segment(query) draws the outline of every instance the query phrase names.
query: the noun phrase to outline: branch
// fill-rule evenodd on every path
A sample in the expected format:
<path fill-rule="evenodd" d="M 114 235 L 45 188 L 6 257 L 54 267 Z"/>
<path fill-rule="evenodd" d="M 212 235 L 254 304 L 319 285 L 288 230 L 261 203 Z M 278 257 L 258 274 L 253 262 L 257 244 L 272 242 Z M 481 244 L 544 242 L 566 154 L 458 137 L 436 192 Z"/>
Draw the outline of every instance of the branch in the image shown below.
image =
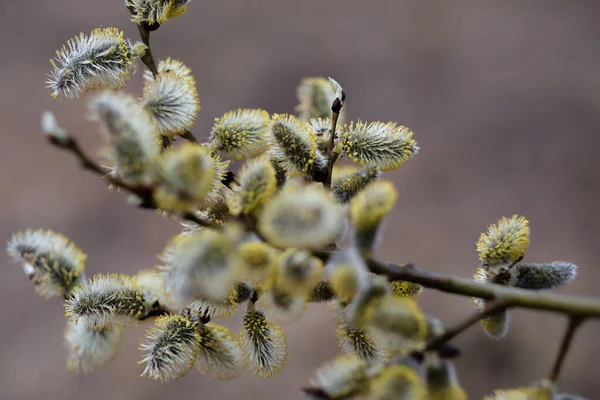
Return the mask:
<path fill-rule="evenodd" d="M 419 270 L 412 265 L 402 266 L 370 259 L 366 261 L 371 272 L 387 276 L 391 280 L 401 280 L 416 283 L 428 288 L 436 289 L 444 292 L 502 302 L 512 307 L 517 307 L 555 312 L 581 318 L 589 317 L 600 318 L 600 301 L 590 298 L 570 296 L 552 293 L 505 287 L 498 285 L 481 283 L 473 280 Z"/>
<path fill-rule="evenodd" d="M 47 137 L 50 143 L 56 147 L 71 152 L 78 160 L 83 168 L 94 173 L 107 181 L 111 184 L 136 196 L 140 199 L 139 207 L 141 208 L 157 210 L 157 206 L 154 200 L 154 189 L 152 185 L 147 185 L 131 184 L 111 175 L 107 175 L 104 169 L 87 155 L 79 145 L 75 138 L 68 136 L 62 138 L 48 133 Z M 182 219 L 190 221 L 202 226 L 216 227 L 216 226 L 200 219 L 190 212 L 180 216 Z"/>
<path fill-rule="evenodd" d="M 570 317 L 569 320 L 568 325 L 560 345 L 559 351 L 556 358 L 552 368 L 549 374 L 548 379 L 552 382 L 556 382 L 557 379 L 560 372 L 566 356 L 569 350 L 571 342 L 578 327 L 583 323 L 584 319 L 580 317 Z"/>
<path fill-rule="evenodd" d="M 335 137 L 336 127 L 339 116 L 340 110 L 341 112 L 342 103 L 340 99 L 336 98 L 332 106 L 331 130 L 330 135 L 328 146 L 328 157 L 327 172 L 323 183 L 326 189 L 331 189 L 333 167 L 338 157 L 338 154 L 334 153 L 335 143 Z"/>
<path fill-rule="evenodd" d="M 502 312 L 510 305 L 503 301 L 496 301 L 486 305 L 484 310 L 476 312 L 471 316 L 451 329 L 449 329 L 443 334 L 430 340 L 427 344 L 424 351 L 429 351 L 438 349 L 458 335 L 463 332 L 482 319 L 498 312 Z"/>

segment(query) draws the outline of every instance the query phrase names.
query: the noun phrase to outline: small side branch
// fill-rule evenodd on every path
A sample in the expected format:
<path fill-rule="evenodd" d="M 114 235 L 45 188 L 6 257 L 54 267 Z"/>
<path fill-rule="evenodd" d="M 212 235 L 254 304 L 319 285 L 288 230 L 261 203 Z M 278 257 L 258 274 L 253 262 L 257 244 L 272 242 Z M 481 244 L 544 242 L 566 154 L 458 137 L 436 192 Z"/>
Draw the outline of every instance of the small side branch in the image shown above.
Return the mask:
<path fill-rule="evenodd" d="M 443 334 L 429 341 L 426 346 L 425 351 L 435 350 L 438 349 L 458 335 L 472 326 L 482 319 L 499 312 L 504 311 L 508 306 L 507 302 L 500 300 L 487 304 L 483 310 L 475 313 L 471 316 L 451 329 L 449 329 Z"/>
<path fill-rule="evenodd" d="M 142 208 L 157 210 L 157 206 L 154 200 L 154 187 L 151 185 L 145 185 L 131 184 L 113 176 L 107 175 L 105 170 L 88 156 L 86 152 L 80 147 L 76 139 L 70 136 L 64 138 L 60 138 L 52 135 L 48 135 L 49 142 L 56 147 L 70 152 L 77 158 L 83 168 L 94 173 L 102 178 L 107 180 L 109 183 L 134 195 L 140 199 L 139 207 Z M 187 220 L 195 223 L 201 226 L 216 227 L 215 225 L 197 218 L 192 212 L 181 215 L 181 219 Z"/>
<path fill-rule="evenodd" d="M 548 379 L 552 382 L 556 382 L 567 354 L 570 348 L 573 338 L 578 327 L 583 323 L 584 319 L 580 317 L 570 317 L 565 333 L 561 342 L 560 348 L 551 370 L 549 374 Z"/>

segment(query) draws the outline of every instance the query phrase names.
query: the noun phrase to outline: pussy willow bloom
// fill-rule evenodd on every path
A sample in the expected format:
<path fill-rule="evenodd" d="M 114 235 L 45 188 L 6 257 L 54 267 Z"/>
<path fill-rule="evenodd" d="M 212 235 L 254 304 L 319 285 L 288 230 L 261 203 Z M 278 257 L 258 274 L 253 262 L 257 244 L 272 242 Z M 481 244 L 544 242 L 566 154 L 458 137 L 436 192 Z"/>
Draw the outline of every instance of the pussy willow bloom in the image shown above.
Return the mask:
<path fill-rule="evenodd" d="M 192 74 L 192 70 L 188 67 L 182 62 L 169 57 L 164 60 L 162 60 L 158 63 L 157 68 L 159 75 L 165 73 L 173 73 L 183 78 L 187 81 L 190 86 L 196 87 L 196 83 L 195 79 Z M 144 73 L 144 78 L 146 82 L 155 79 L 151 71 L 147 70 Z"/>
<path fill-rule="evenodd" d="M 211 375 L 220 380 L 229 380 L 235 378 L 241 374 L 244 364 L 240 344 L 236 336 L 229 331 L 226 327 L 212 323 L 209 323 L 198 327 L 198 357 L 196 363 L 196 368 L 202 373 Z"/>
<path fill-rule="evenodd" d="M 453 363 L 451 361 L 440 359 L 437 354 L 428 354 L 425 358 L 425 380 L 427 388 L 429 400 L 466 400 L 467 396 L 465 392 L 460 386 Z"/>
<path fill-rule="evenodd" d="M 182 305 L 197 298 L 219 301 L 224 301 L 228 299 L 230 289 L 237 279 L 238 273 L 238 266 L 234 258 L 234 239 L 225 231 L 219 231 L 206 228 L 188 236 L 177 236 L 168 243 L 161 256 L 165 273 L 165 285 L 167 292 L 174 302 Z"/>
<path fill-rule="evenodd" d="M 390 354 L 385 337 L 376 333 L 371 335 L 363 329 L 356 328 L 351 326 L 344 319 L 336 330 L 338 344 L 344 354 L 349 356 L 353 355 L 367 361 L 373 361 L 377 360 L 386 362 L 389 358 Z"/>
<path fill-rule="evenodd" d="M 368 185 L 351 200 L 350 207 L 351 218 L 355 228 L 355 238 L 357 246 L 364 252 L 370 252 L 376 243 L 380 224 L 384 218 L 391 210 L 395 204 L 397 197 L 397 193 L 395 188 L 391 182 L 383 181 L 378 181 Z"/>
<path fill-rule="evenodd" d="M 367 307 L 365 319 L 368 327 L 367 331 L 384 335 L 390 342 L 390 347 L 394 350 L 406 354 L 420 346 L 426 340 L 428 328 L 427 321 L 424 314 L 420 311 L 416 302 L 410 298 L 402 298 L 390 296 L 386 296 L 382 298 L 374 301 Z"/>
<path fill-rule="evenodd" d="M 331 128 L 331 120 L 328 118 L 311 118 L 308 122 L 312 128 L 314 133 L 316 137 L 318 151 L 325 157 L 329 156 L 328 155 L 328 150 L 330 138 Z M 338 136 L 336 132 L 336 137 Z"/>
<path fill-rule="evenodd" d="M 194 207 L 203 203 L 211 191 L 216 178 L 215 163 L 213 159 L 204 147 L 193 143 L 185 143 L 180 146 L 171 148 L 166 152 L 160 155 L 154 166 L 154 178 L 156 185 L 154 196 L 156 202 L 160 208 L 180 212 L 188 211 Z"/>
<path fill-rule="evenodd" d="M 344 225 L 343 210 L 335 201 L 332 196 L 316 185 L 310 185 L 304 186 L 287 184 L 264 208 L 259 220 L 258 228 L 261 233 L 269 242 L 277 247 L 308 248 L 322 248 L 335 240 L 342 232 Z"/>
<path fill-rule="evenodd" d="M 323 275 L 324 269 L 323 262 L 319 259 L 312 256 L 310 252 L 306 251 L 292 249 L 288 249 L 281 254 L 278 258 L 278 267 L 276 271 L 276 284 L 285 288 L 288 292 L 304 295 L 316 284 L 318 283 Z"/>
<path fill-rule="evenodd" d="M 249 241 L 240 245 L 238 249 L 238 258 L 241 265 L 241 273 L 244 278 L 250 282 L 258 285 L 268 279 L 276 265 L 277 254 L 275 249 L 262 241 Z"/>
<path fill-rule="evenodd" d="M 119 349 L 121 336 L 124 329 L 121 325 L 109 326 L 99 331 L 88 329 L 82 319 L 76 321 L 72 320 L 67 321 L 67 327 L 64 334 L 65 343 L 68 351 L 67 367 L 70 371 L 87 373 L 92 372 L 108 364 L 116 355 Z"/>
<path fill-rule="evenodd" d="M 133 9 L 133 16 L 132 21 L 138 23 L 144 22 L 151 25 L 157 23 L 162 24 L 169 20 L 183 15 L 187 10 L 190 0 L 126 0 L 126 4 Z"/>
<path fill-rule="evenodd" d="M 339 399 L 348 398 L 352 396 L 366 391 L 368 387 L 367 362 L 355 356 L 341 356 L 333 360 L 318 368 L 314 376 L 311 380 L 311 387 L 318 393 L 324 393 L 329 399 Z M 311 397 L 314 398 L 324 398 L 322 397 Z"/>
<path fill-rule="evenodd" d="M 201 209 L 195 211 L 194 214 L 199 220 L 203 222 L 202 224 L 190 221 L 182 221 L 181 224 L 183 228 L 182 234 L 187 235 L 191 234 L 201 229 L 206 225 L 212 225 L 223 226 L 231 217 L 225 197 L 219 195 L 216 199 L 211 199 L 202 205 Z"/>
<path fill-rule="evenodd" d="M 156 298 L 150 294 L 145 293 L 136 286 L 134 279 L 125 275 L 116 274 L 97 275 L 73 289 L 70 296 L 65 302 L 66 315 L 75 320 L 81 318 L 88 328 L 96 330 L 102 330 L 115 324 L 121 325 L 132 322 L 147 315 L 151 311 Z"/>
<path fill-rule="evenodd" d="M 483 400 L 552 400 L 555 398 L 550 390 L 546 388 L 538 387 L 525 387 L 521 388 L 502 390 L 496 390 L 493 395 L 489 396 L 485 396 Z"/>
<path fill-rule="evenodd" d="M 315 169 L 322 168 L 325 164 L 325 158 L 317 150 L 317 144 L 316 137 L 310 126 L 291 115 L 285 114 L 274 114 L 271 121 L 269 140 L 269 150 L 270 156 L 281 162 L 289 177 L 290 176 L 298 176 L 308 174 Z"/>
<path fill-rule="evenodd" d="M 360 286 L 360 279 L 355 269 L 350 265 L 341 264 L 337 266 L 331 275 L 331 285 L 337 299 L 346 303 L 350 303 L 358 291 Z"/>
<path fill-rule="evenodd" d="M 208 317 L 212 319 L 217 318 L 225 318 L 230 316 L 237 311 L 237 306 L 241 303 L 248 300 L 251 296 L 252 292 L 252 287 L 244 282 L 237 282 L 230 289 L 228 298 L 225 300 L 219 301 L 200 298 L 196 298 L 185 307 L 191 310 L 195 314 L 204 318 Z"/>
<path fill-rule="evenodd" d="M 151 294 L 161 306 L 170 306 L 168 297 L 165 290 L 164 275 L 159 269 L 147 269 L 139 271 L 134 278 L 135 284 L 141 291 Z"/>
<path fill-rule="evenodd" d="M 505 337 L 508 332 L 510 321 L 510 314 L 508 308 L 478 320 L 480 325 L 491 338 L 498 339 Z M 484 268 L 479 267 L 473 277 L 475 281 L 486 283 L 493 283 L 502 285 L 506 285 L 506 281 L 500 282 L 495 281 L 496 274 Z M 480 298 L 473 298 L 473 301 L 479 311 L 483 311 L 488 303 L 485 300 Z"/>
<path fill-rule="evenodd" d="M 261 296 L 257 302 L 257 306 L 262 310 L 268 319 L 280 323 L 288 323 L 298 319 L 303 314 L 306 309 L 306 295 L 290 292 L 284 285 L 273 285 L 261 292 Z"/>
<path fill-rule="evenodd" d="M 417 373 L 412 369 L 404 365 L 393 365 L 383 369 L 370 383 L 367 398 L 371 400 L 393 400 L 397 399 L 416 400 L 429 400 L 423 382 Z"/>
<path fill-rule="evenodd" d="M 384 171 L 396 169 L 412 156 L 417 153 L 419 149 L 416 144 L 413 138 L 413 132 L 407 128 L 392 122 L 385 123 L 379 122 L 368 123 L 360 121 L 345 126 L 341 135 L 342 151 L 349 159 L 363 166 L 373 165 Z"/>
<path fill-rule="evenodd" d="M 123 37 L 123 32 L 111 27 L 94 29 L 89 35 L 81 34 L 68 41 L 61 49 L 56 52 L 56 57 L 50 61 L 53 68 L 47 81 L 47 85 L 52 91 L 52 96 L 56 97 L 62 94 L 67 98 L 72 99 L 93 90 L 102 89 L 113 89 L 123 87 L 129 76 L 129 70 L 134 60 L 140 57 L 144 54 L 146 46 L 140 43 L 132 44 Z"/>
<path fill-rule="evenodd" d="M 216 118 L 210 134 L 210 139 L 209 146 L 214 150 L 230 158 L 241 160 L 246 160 L 260 155 L 267 150 L 267 144 L 266 139 L 269 132 L 270 124 L 270 116 L 266 111 L 259 109 L 238 109 L 238 110 L 227 112 L 222 117 Z"/>
<path fill-rule="evenodd" d="M 147 332 L 146 337 L 140 348 L 145 355 L 139 363 L 145 365 L 142 377 L 146 376 L 154 380 L 165 381 L 182 377 L 194 367 L 198 353 L 198 333 L 196 329 L 197 324 L 187 317 L 180 315 L 170 315 L 160 317 L 156 320 L 155 325 Z"/>
<path fill-rule="evenodd" d="M 160 141 L 156 128 L 149 115 L 137 101 L 132 97 L 123 93 L 105 92 L 94 98 L 90 105 L 92 117 L 102 123 L 103 129 L 110 145 L 105 151 L 112 168 L 111 174 L 133 181 L 141 181 L 147 177 L 149 166 L 154 158 L 160 152 Z"/>
<path fill-rule="evenodd" d="M 332 111 L 332 104 L 338 95 L 330 80 L 324 77 L 307 77 L 301 81 L 297 89 L 297 96 L 299 103 L 296 107 L 296 111 L 302 121 L 308 121 L 312 118 L 330 118 Z M 341 117 L 340 122 L 344 119 Z"/>
<path fill-rule="evenodd" d="M 28 230 L 14 234 L 8 243 L 7 250 L 9 257 L 16 263 L 21 264 L 27 276 L 35 286 L 35 290 L 41 297 L 48 298 L 59 296 L 66 297 L 84 278 L 84 272 L 86 255 L 64 236 L 53 231 L 40 229 L 41 230 Z"/>
<path fill-rule="evenodd" d="M 379 169 L 375 166 L 370 166 L 359 169 L 355 172 L 333 180 L 331 189 L 333 194 L 340 203 L 349 203 L 351 199 L 371 183 L 377 180 L 380 174 Z"/>
<path fill-rule="evenodd" d="M 265 378 L 269 377 L 278 373 L 284 368 L 287 357 L 287 342 L 283 331 L 266 319 L 263 311 L 250 311 L 244 318 L 240 338 L 244 360 L 249 371 L 258 376 Z"/>
<path fill-rule="evenodd" d="M 514 263 L 523 257 L 529 246 L 529 221 L 523 216 L 514 215 L 509 218 L 503 217 L 495 224 L 489 226 L 487 233 L 482 233 L 477 243 L 477 251 L 481 260 L 483 265 L 492 268 Z"/>
<path fill-rule="evenodd" d="M 555 261 L 550 263 L 518 263 L 509 271 L 510 277 L 508 285 L 514 287 L 534 290 L 551 289 L 574 280 L 577 273 L 577 266 L 573 263 L 562 261 Z"/>
<path fill-rule="evenodd" d="M 232 215 L 237 216 L 241 214 L 247 215 L 251 215 L 260 210 L 265 203 L 275 194 L 277 187 L 275 172 L 270 162 L 264 157 L 259 157 L 245 163 L 238 177 L 238 184 L 234 185 L 228 199 L 229 208 Z"/>
<path fill-rule="evenodd" d="M 144 106 L 150 114 L 158 127 L 160 134 L 171 138 L 179 134 L 182 134 L 191 129 L 195 122 L 200 108 L 198 94 L 195 86 L 187 79 L 174 72 L 166 73 L 159 74 L 154 80 L 146 80 L 144 88 L 144 94 L 143 98 Z"/>

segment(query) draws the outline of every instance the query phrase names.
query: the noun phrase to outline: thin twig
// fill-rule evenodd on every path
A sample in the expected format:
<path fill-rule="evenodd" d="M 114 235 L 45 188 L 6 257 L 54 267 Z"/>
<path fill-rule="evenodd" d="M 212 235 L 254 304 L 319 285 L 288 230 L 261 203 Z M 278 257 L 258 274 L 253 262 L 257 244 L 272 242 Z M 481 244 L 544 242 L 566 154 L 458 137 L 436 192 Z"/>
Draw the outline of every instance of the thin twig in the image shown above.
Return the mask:
<path fill-rule="evenodd" d="M 140 199 L 139 207 L 142 208 L 157 210 L 157 206 L 154 200 L 154 189 L 152 185 L 141 185 L 131 184 L 111 175 L 107 175 L 105 170 L 88 156 L 79 145 L 75 138 L 69 136 L 62 139 L 52 135 L 48 135 L 49 142 L 56 147 L 71 152 L 78 160 L 83 168 L 94 173 L 102 178 L 106 179 L 111 185 L 124 190 L 136 196 Z M 203 221 L 190 212 L 180 215 L 181 219 L 193 222 L 201 226 L 216 228 L 218 226 L 208 221 Z"/>
<path fill-rule="evenodd" d="M 578 327 L 583 323 L 584 319 L 580 317 L 570 317 L 567 328 L 563 337 L 557 356 L 550 372 L 548 378 L 551 382 L 556 382 L 560 372 L 566 356 L 569 350 L 571 342 Z"/>
<path fill-rule="evenodd" d="M 425 350 L 428 351 L 438 349 L 458 335 L 463 332 L 482 319 L 498 312 L 505 310 L 509 305 L 505 302 L 500 300 L 492 302 L 486 305 L 484 309 L 475 313 L 454 327 L 447 330 L 441 335 L 430 340 L 427 344 Z"/>
<path fill-rule="evenodd" d="M 137 24 L 138 29 L 143 43 L 147 46 L 147 48 L 144 54 L 141 58 L 143 62 L 151 72 L 155 79 L 158 74 L 158 70 L 155 63 L 152 53 L 150 45 L 150 32 L 144 24 L 140 23 L 141 24 Z"/>
<path fill-rule="evenodd" d="M 326 175 L 323 181 L 323 184 L 326 189 L 331 189 L 332 175 L 333 167 L 338 157 L 338 154 L 334 152 L 335 144 L 335 139 L 336 129 L 337 123 L 342 106 L 343 106 L 342 99 L 336 98 L 332 104 L 332 108 L 331 129 L 327 152 L 328 158 L 327 170 Z"/>

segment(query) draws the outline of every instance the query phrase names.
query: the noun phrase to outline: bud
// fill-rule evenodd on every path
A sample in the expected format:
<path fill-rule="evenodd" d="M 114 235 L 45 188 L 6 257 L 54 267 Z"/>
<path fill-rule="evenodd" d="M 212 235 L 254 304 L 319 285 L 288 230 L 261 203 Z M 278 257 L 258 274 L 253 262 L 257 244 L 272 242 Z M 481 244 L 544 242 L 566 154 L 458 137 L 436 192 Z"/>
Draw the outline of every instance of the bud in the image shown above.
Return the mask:
<path fill-rule="evenodd" d="M 364 360 L 354 356 L 341 356 L 318 368 L 313 379 L 311 381 L 312 388 L 306 391 L 309 395 L 314 391 L 325 394 L 327 399 L 342 399 L 350 397 L 365 391 L 368 387 L 367 364 Z M 310 397 L 315 399 L 324 397 Z"/>
<path fill-rule="evenodd" d="M 238 250 L 238 255 L 241 265 L 241 269 L 243 277 L 253 284 L 260 284 L 269 278 L 275 266 L 276 260 L 276 250 L 264 242 L 258 241 L 252 241 L 241 244 Z"/>
<path fill-rule="evenodd" d="M 467 396 L 463 389 L 461 388 L 457 378 L 455 369 L 453 363 L 447 360 L 440 359 L 438 355 L 430 353 L 426 355 L 425 362 L 425 378 L 428 394 L 428 399 L 433 400 L 466 400 Z"/>
<path fill-rule="evenodd" d="M 317 249 L 325 247 L 338 238 L 344 227 L 343 209 L 333 200 L 330 194 L 325 192 L 320 186 L 314 185 L 303 186 L 287 184 L 283 190 L 267 203 L 259 219 L 258 228 L 262 235 L 272 244 L 277 247 L 284 248 L 288 247 Z"/>
<path fill-rule="evenodd" d="M 492 396 L 485 396 L 483 400 L 553 400 L 554 398 L 552 394 L 550 389 L 539 387 L 528 387 L 524 388 L 520 388 L 504 390 L 496 390 Z"/>
<path fill-rule="evenodd" d="M 235 378 L 241 374 L 243 367 L 243 359 L 239 341 L 226 327 L 212 323 L 208 323 L 198 327 L 198 345 L 199 349 L 196 367 L 203 374 L 207 373 L 221 380 L 229 380 Z"/>
<path fill-rule="evenodd" d="M 262 292 L 260 297 L 256 304 L 262 309 L 268 319 L 280 323 L 289 323 L 299 318 L 304 312 L 306 308 L 306 295 L 289 291 L 287 287 L 283 285 L 272 285 Z"/>
<path fill-rule="evenodd" d="M 67 368 L 71 371 L 76 372 L 90 373 L 108 364 L 116 355 L 118 351 L 123 330 L 122 326 L 117 325 L 109 326 L 99 331 L 88 329 L 82 319 L 75 321 L 71 320 L 67 321 L 67 326 L 64 336 L 65 342 L 68 352 Z"/>
<path fill-rule="evenodd" d="M 529 221 L 522 216 L 514 215 L 510 218 L 502 217 L 497 223 L 489 226 L 487 233 L 482 233 L 477 243 L 477 250 L 483 265 L 494 270 L 498 268 L 515 263 L 523 257 L 528 248 L 529 242 Z"/>
<path fill-rule="evenodd" d="M 203 203 L 209 194 L 216 179 L 214 161 L 203 146 L 192 143 L 185 143 L 180 146 L 171 148 L 157 159 L 154 170 L 154 176 L 156 183 L 154 194 L 155 200 L 160 208 L 180 212 L 186 212 L 195 206 Z"/>
<path fill-rule="evenodd" d="M 228 299 L 220 301 L 197 298 L 188 304 L 186 308 L 190 309 L 195 314 L 202 318 L 208 318 L 212 319 L 217 318 L 226 318 L 237 312 L 237 306 L 241 303 L 248 300 L 251 296 L 252 292 L 252 287 L 246 283 L 242 282 L 236 282 L 230 290 Z"/>
<path fill-rule="evenodd" d="M 311 118 L 308 122 L 313 130 L 316 138 L 317 144 L 317 149 L 325 159 L 328 155 L 331 130 L 332 121 L 328 118 Z M 338 135 L 336 131 L 336 140 Z"/>
<path fill-rule="evenodd" d="M 324 271 L 323 262 L 318 258 L 311 256 L 311 253 L 307 251 L 298 251 L 294 249 L 288 249 L 281 254 L 278 258 L 278 267 L 276 273 L 276 286 L 285 287 L 285 290 L 291 293 L 302 295 L 306 295 L 314 285 L 318 283 L 322 276 Z"/>
<path fill-rule="evenodd" d="M 265 378 L 269 377 L 278 373 L 284 368 L 287 356 L 287 342 L 283 332 L 280 328 L 274 325 L 266 319 L 263 312 L 259 311 L 249 311 L 243 319 L 243 326 L 240 335 L 240 339 L 244 360 L 249 371 L 258 376 Z"/>
<path fill-rule="evenodd" d="M 190 130 L 195 122 L 200 108 L 198 94 L 195 86 L 191 84 L 190 80 L 174 72 L 169 73 L 162 73 L 152 80 L 146 80 L 144 87 L 144 96 L 143 98 L 144 106 L 148 111 L 159 130 L 160 134 L 171 138 Z"/>
<path fill-rule="evenodd" d="M 385 216 L 389 213 L 395 204 L 397 197 L 397 193 L 392 183 L 387 181 L 378 181 L 368 185 L 357 195 L 353 199 L 350 204 L 350 210 L 351 216 L 355 229 L 355 241 L 361 252 L 369 254 L 372 250 L 376 243 L 380 225 Z"/>
<path fill-rule="evenodd" d="M 231 214 L 237 216 L 241 214 L 248 215 L 252 215 L 259 211 L 262 207 L 274 194 L 277 188 L 275 172 L 270 162 L 266 158 L 260 157 L 249 161 L 245 163 L 238 177 L 239 185 L 232 186 L 232 192 L 228 198 L 228 203 Z"/>
<path fill-rule="evenodd" d="M 105 152 L 113 170 L 111 174 L 133 181 L 141 181 L 146 177 L 149 165 L 160 151 L 160 142 L 155 126 L 146 110 L 132 97 L 122 93 L 104 92 L 94 98 L 90 106 L 93 118 L 101 122 L 110 146 Z"/>
<path fill-rule="evenodd" d="M 7 245 L 7 253 L 14 263 L 21 264 L 27 276 L 35 286 L 36 293 L 45 298 L 49 298 L 58 296 L 67 297 L 72 290 L 84 279 L 84 272 L 86 255 L 63 235 L 49 230 L 38 229 L 40 230 L 28 230 L 14 234 Z"/>
<path fill-rule="evenodd" d="M 187 10 L 187 6 L 191 0 L 126 0 L 126 5 L 133 9 L 133 16 L 132 21 L 138 23 L 146 23 L 150 25 L 157 24 L 163 24 L 169 20 L 183 15 Z"/>
<path fill-rule="evenodd" d="M 393 400 L 397 399 L 416 400 L 423 400 L 428 399 L 426 391 L 419 375 L 412 369 L 404 365 L 393 365 L 383 369 L 371 382 L 367 399 L 373 400 Z"/>
<path fill-rule="evenodd" d="M 342 101 L 341 94 L 335 92 L 338 87 L 334 87 L 329 79 L 322 77 L 310 77 L 302 79 L 297 89 L 297 96 L 299 104 L 295 107 L 301 121 L 308 121 L 312 118 L 330 118 L 332 110 L 332 104 L 337 97 Z M 340 123 L 344 118 L 339 118 Z"/>
<path fill-rule="evenodd" d="M 317 144 L 316 137 L 310 126 L 291 115 L 283 114 L 275 114 L 272 118 L 270 128 L 270 132 L 268 137 L 270 157 L 274 158 L 282 163 L 289 176 L 300 176 L 309 174 L 315 169 L 322 168 L 325 164 L 325 160 L 321 154 L 317 152 Z"/>
<path fill-rule="evenodd" d="M 385 362 L 389 360 L 390 354 L 385 338 L 375 332 L 375 334 L 369 334 L 363 329 L 354 328 L 348 324 L 344 319 L 336 330 L 336 334 L 339 346 L 344 354 L 348 356 L 354 355 L 366 361 L 373 361 L 377 360 Z"/>
<path fill-rule="evenodd" d="M 561 261 L 556 261 L 549 263 L 536 263 L 530 264 L 520 263 L 516 265 L 509 271 L 510 275 L 509 286 L 525 289 L 538 290 L 554 288 L 566 283 L 569 283 L 575 279 L 577 272 L 577 266 L 573 263 Z"/>
<path fill-rule="evenodd" d="M 375 166 L 367 166 L 355 172 L 334 180 L 332 184 L 332 193 L 340 203 L 349 203 L 351 199 L 371 183 L 377 180 L 379 176 L 379 169 Z"/>
<path fill-rule="evenodd" d="M 403 354 L 407 354 L 416 349 L 426 340 L 428 329 L 427 321 L 424 315 L 419 309 L 417 304 L 412 298 L 403 298 L 390 296 L 386 296 L 370 303 L 366 311 L 365 321 L 368 327 L 368 333 L 372 329 L 376 332 L 384 335 L 390 342 L 390 347 L 394 350 L 399 351 Z"/>
<path fill-rule="evenodd" d="M 148 269 L 138 272 L 134 279 L 136 287 L 137 287 L 145 293 L 147 297 L 156 299 L 161 306 L 166 307 L 170 306 L 168 298 L 166 293 L 164 281 L 164 274 L 159 269 Z"/>
<path fill-rule="evenodd" d="M 191 86 L 196 87 L 196 82 L 192 74 L 192 70 L 186 66 L 183 62 L 168 57 L 168 58 L 159 62 L 157 66 L 157 70 L 159 74 L 168 73 L 174 73 L 187 80 L 188 84 Z M 144 73 L 144 77 L 145 81 L 149 81 L 155 79 L 151 71 L 147 70 Z"/>
<path fill-rule="evenodd" d="M 47 87 L 51 89 L 53 97 L 57 97 L 61 94 L 70 99 L 76 98 L 92 90 L 105 89 L 115 89 L 123 87 L 129 76 L 129 70 L 134 59 L 142 54 L 139 50 L 139 45 L 133 45 L 127 40 L 123 38 L 123 32 L 112 27 L 94 29 L 89 35 L 81 34 L 69 40 L 66 45 L 56 52 L 55 58 L 50 61 L 53 68 L 47 81 Z"/>
<path fill-rule="evenodd" d="M 166 289 L 175 303 L 182 305 L 197 298 L 219 301 L 223 301 L 228 299 L 230 289 L 236 280 L 238 273 L 238 267 L 234 259 L 234 241 L 228 232 L 206 228 L 188 236 L 179 236 L 171 240 L 163 252 L 161 258 L 164 264 Z"/>
<path fill-rule="evenodd" d="M 74 320 L 81 319 L 89 329 L 102 330 L 115 324 L 122 325 L 147 316 L 154 306 L 155 298 L 147 295 L 137 287 L 133 279 L 125 275 L 119 274 L 101 275 L 99 274 L 72 290 L 70 297 L 66 301 L 65 307 L 67 316 Z"/>
<path fill-rule="evenodd" d="M 47 135 L 52 139 L 60 143 L 64 143 L 68 138 L 67 132 L 59 125 L 53 113 L 49 111 L 45 111 L 42 115 L 41 126 L 42 132 Z"/>
<path fill-rule="evenodd" d="M 194 367 L 199 350 L 197 324 L 187 317 L 180 315 L 170 315 L 157 318 L 154 326 L 147 332 L 145 340 L 139 347 L 145 354 L 139 364 L 146 364 L 141 377 L 146 376 L 154 380 L 165 381 L 182 377 Z"/>
<path fill-rule="evenodd" d="M 213 149 L 223 154 L 227 157 L 242 160 L 247 160 L 260 155 L 266 151 L 267 147 L 266 138 L 269 132 L 270 124 L 270 116 L 266 111 L 259 109 L 239 109 L 237 110 L 228 112 L 221 117 L 216 119 L 210 134 L 209 142 L 209 146 Z"/>
<path fill-rule="evenodd" d="M 376 166 L 382 171 L 389 171 L 397 168 L 419 151 L 413 137 L 413 132 L 404 126 L 400 126 L 395 123 L 391 122 L 386 123 L 378 122 L 367 123 L 361 121 L 345 126 L 341 135 L 342 151 L 349 159 L 363 166 Z"/>
<path fill-rule="evenodd" d="M 337 299 L 346 303 L 350 303 L 358 292 L 360 285 L 360 279 L 355 269 L 350 265 L 341 264 L 336 267 L 331 276 L 331 285 Z"/>
<path fill-rule="evenodd" d="M 508 310 L 504 310 L 483 318 L 478 321 L 484 330 L 491 338 L 498 339 L 505 337 L 508 332 L 510 320 L 510 315 Z"/>
<path fill-rule="evenodd" d="M 391 295 L 398 297 L 417 297 L 422 293 L 423 289 L 420 285 L 415 283 L 404 281 L 390 281 Z"/>

